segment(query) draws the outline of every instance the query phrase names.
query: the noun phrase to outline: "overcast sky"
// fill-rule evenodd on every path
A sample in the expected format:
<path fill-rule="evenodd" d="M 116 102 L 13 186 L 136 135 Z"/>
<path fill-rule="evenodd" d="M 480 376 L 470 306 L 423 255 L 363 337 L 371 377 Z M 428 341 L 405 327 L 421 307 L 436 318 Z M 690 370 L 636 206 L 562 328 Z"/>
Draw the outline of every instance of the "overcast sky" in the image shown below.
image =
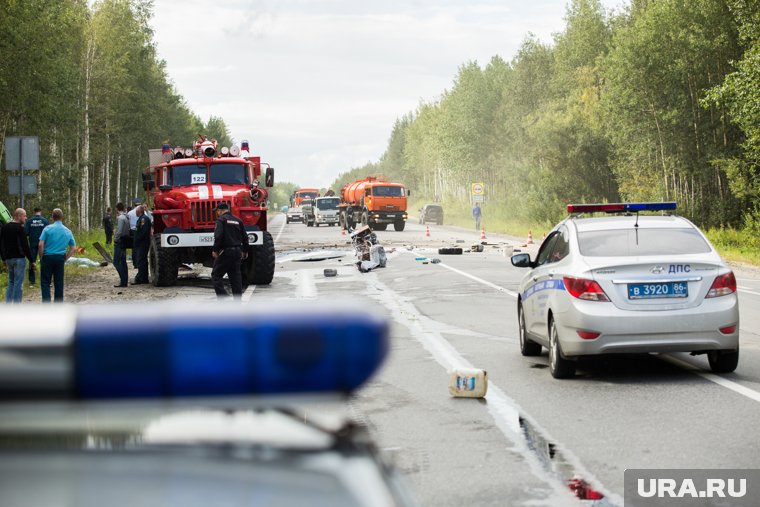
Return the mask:
<path fill-rule="evenodd" d="M 276 180 L 326 188 L 340 173 L 378 159 L 385 150 L 394 121 L 424 102 L 435 101 L 452 83 L 459 65 L 475 59 L 482 67 L 496 54 L 510 61 L 529 31 L 547 43 L 564 27 L 566 0 L 454 0 L 444 1 L 406 0 L 367 1 L 349 0 L 155 0 L 153 24 L 159 56 L 166 61 L 168 75 L 191 109 L 206 122 L 211 115 L 224 118 L 236 143 L 248 138 L 255 152 L 276 169 Z M 624 0 L 601 0 L 607 8 L 619 7 Z"/>

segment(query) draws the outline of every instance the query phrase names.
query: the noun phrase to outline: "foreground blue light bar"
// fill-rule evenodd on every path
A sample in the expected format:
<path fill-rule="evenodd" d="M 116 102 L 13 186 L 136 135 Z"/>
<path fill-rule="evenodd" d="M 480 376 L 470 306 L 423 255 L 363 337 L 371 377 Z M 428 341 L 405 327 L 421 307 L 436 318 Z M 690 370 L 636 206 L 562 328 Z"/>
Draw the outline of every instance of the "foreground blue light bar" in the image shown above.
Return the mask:
<path fill-rule="evenodd" d="M 235 312 L 221 306 L 143 313 L 132 304 L 119 319 L 111 311 L 85 312 L 78 315 L 73 350 L 73 395 L 79 398 L 130 398 L 299 393 L 350 393 L 361 385 L 378 369 L 388 352 L 388 326 L 384 319 L 365 311 L 335 311 L 322 306 L 316 311 L 255 311 L 241 305 Z"/>

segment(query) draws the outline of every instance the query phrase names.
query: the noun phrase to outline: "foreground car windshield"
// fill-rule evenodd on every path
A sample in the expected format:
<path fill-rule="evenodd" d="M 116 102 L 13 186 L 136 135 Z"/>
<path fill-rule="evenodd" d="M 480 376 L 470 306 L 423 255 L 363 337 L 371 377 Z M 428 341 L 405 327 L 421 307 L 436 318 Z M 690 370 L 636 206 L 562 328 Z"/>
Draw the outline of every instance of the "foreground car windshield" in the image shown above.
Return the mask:
<path fill-rule="evenodd" d="M 689 228 L 665 228 L 659 229 L 632 228 L 619 230 L 606 230 L 579 232 L 578 237 L 580 251 L 583 256 L 594 257 L 614 257 L 660 255 L 679 255 L 711 252 L 710 247 L 697 230 Z"/>

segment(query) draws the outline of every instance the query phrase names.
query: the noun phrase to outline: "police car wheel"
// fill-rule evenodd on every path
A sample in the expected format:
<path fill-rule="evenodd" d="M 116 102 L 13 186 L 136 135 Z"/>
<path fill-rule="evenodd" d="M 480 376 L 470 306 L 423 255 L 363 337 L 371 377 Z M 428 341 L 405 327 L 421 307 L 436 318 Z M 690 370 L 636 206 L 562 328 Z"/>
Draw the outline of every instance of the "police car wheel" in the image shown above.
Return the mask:
<path fill-rule="evenodd" d="M 707 352 L 708 360 L 711 370 L 715 373 L 729 373 L 735 371 L 738 365 L 739 355 L 739 348 L 735 350 L 718 350 Z"/>
<path fill-rule="evenodd" d="M 540 355 L 542 349 L 541 345 L 529 339 L 526 333 L 525 321 L 523 308 L 521 303 L 518 303 L 518 320 L 519 332 L 520 348 L 522 356 L 536 356 Z"/>
<path fill-rule="evenodd" d="M 569 360 L 562 357 L 561 347 L 559 342 L 557 329 L 553 318 L 550 322 L 550 346 L 549 350 L 550 368 L 551 376 L 557 379 L 564 379 L 574 377 L 576 365 L 574 361 Z"/>

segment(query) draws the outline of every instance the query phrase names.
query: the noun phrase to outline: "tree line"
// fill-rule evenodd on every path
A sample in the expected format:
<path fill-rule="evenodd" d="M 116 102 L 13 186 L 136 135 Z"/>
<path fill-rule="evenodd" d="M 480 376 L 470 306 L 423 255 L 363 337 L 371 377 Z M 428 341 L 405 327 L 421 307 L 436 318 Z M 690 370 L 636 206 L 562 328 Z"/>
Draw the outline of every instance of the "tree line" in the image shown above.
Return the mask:
<path fill-rule="evenodd" d="M 386 149 L 378 161 L 348 170 L 335 180 L 333 188 L 369 174 L 381 174 L 404 183 L 425 199 L 454 203 L 468 203 L 471 182 L 485 182 L 488 208 L 507 217 L 535 222 L 553 222 L 564 216 L 567 202 L 596 202 L 677 200 L 680 212 L 706 227 L 752 227 L 760 233 L 760 181 L 757 177 L 760 160 L 760 3 L 750 0 L 634 0 L 620 12 L 607 12 L 598 0 L 571 0 L 567 6 L 564 29 L 548 45 L 529 34 L 510 61 L 496 55 L 483 67 L 472 61 L 461 65 L 450 89 L 399 118 L 393 126 Z"/>
<path fill-rule="evenodd" d="M 163 141 L 187 146 L 201 131 L 227 145 L 232 142 L 224 120 L 213 116 L 205 123 L 191 111 L 168 77 L 165 64 L 158 56 L 149 22 L 152 15 L 151 0 L 99 0 L 89 7 L 87 0 L 0 0 L 0 151 L 2 155 L 5 136 L 38 136 L 40 141 L 40 171 L 34 173 L 38 180 L 38 194 L 25 196 L 25 207 L 40 206 L 47 210 L 56 206 L 63 209 L 71 226 L 84 229 L 99 225 L 104 208 L 120 201 L 127 203 L 143 194 L 141 174 L 148 161 L 148 148 L 160 148 Z M 20 202 L 18 196 L 9 196 L 5 176 L 0 186 L 0 200 L 10 205 Z"/>

